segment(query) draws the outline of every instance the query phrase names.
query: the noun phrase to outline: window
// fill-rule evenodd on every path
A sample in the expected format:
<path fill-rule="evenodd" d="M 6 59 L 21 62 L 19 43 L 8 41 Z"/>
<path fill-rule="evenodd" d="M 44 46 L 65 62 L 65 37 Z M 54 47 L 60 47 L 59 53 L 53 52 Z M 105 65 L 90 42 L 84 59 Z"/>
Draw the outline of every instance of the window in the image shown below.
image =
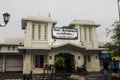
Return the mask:
<path fill-rule="evenodd" d="M 40 41 L 41 37 L 41 25 L 39 25 L 38 28 L 38 38 Z"/>
<path fill-rule="evenodd" d="M 2 48 L 0 45 L 0 50 L 1 52 Z"/>
<path fill-rule="evenodd" d="M 49 59 L 52 60 L 52 56 L 49 56 Z"/>
<path fill-rule="evenodd" d="M 22 42 L 19 42 L 20 45 L 22 45 Z"/>
<path fill-rule="evenodd" d="M 86 27 L 84 27 L 84 32 L 85 42 L 87 39 Z"/>
<path fill-rule="evenodd" d="M 45 25 L 44 28 L 44 40 L 47 40 L 47 25 Z"/>
<path fill-rule="evenodd" d="M 98 59 L 98 56 L 96 56 L 96 59 Z"/>
<path fill-rule="evenodd" d="M 82 40 L 82 32 L 81 27 L 79 28 L 80 34 L 80 40 Z"/>
<path fill-rule="evenodd" d="M 92 40 L 91 37 L 91 28 L 89 28 L 89 34 L 90 42 Z"/>
<path fill-rule="evenodd" d="M 78 60 L 80 60 L 80 56 L 78 56 Z"/>
<path fill-rule="evenodd" d="M 43 68 L 44 59 L 44 55 L 36 55 L 35 58 L 35 68 Z"/>
<path fill-rule="evenodd" d="M 15 50 L 15 46 L 13 46 L 12 48 L 13 52 Z"/>
<path fill-rule="evenodd" d="M 34 41 L 35 35 L 35 25 L 33 23 L 32 28 L 32 38 Z"/>
<path fill-rule="evenodd" d="M 2 50 L 2 46 L 0 46 L 0 52 Z"/>
<path fill-rule="evenodd" d="M 84 62 L 87 62 L 85 63 L 90 62 L 91 62 L 91 56 L 89 55 L 84 55 Z"/>
<path fill-rule="evenodd" d="M 10 51 L 10 46 L 8 46 L 8 51 Z"/>
<path fill-rule="evenodd" d="M 84 55 L 84 62 L 88 63 L 87 62 L 87 55 Z"/>
<path fill-rule="evenodd" d="M 88 55 L 88 62 L 91 62 L 91 57 L 92 56 Z"/>

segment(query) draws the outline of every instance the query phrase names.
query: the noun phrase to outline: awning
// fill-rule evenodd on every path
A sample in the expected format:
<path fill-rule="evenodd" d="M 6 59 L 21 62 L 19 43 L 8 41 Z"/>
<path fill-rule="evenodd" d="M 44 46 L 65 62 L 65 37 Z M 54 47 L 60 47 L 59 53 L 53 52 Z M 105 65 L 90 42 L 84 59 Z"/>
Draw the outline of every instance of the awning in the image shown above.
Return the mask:
<path fill-rule="evenodd" d="M 101 53 L 103 54 L 100 54 L 99 58 L 111 58 L 110 54 L 106 53 Z"/>
<path fill-rule="evenodd" d="M 118 56 L 114 56 L 116 57 L 112 57 L 112 59 L 119 60 L 120 60 L 120 57 Z"/>

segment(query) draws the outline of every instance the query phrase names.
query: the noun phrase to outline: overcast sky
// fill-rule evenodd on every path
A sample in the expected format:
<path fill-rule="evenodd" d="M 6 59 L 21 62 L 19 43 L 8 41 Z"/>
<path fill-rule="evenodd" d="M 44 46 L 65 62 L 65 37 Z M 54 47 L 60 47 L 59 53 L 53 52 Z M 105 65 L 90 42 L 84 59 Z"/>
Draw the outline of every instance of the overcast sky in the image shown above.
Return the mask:
<path fill-rule="evenodd" d="M 97 27 L 97 32 L 98 40 L 101 41 L 109 41 L 109 37 L 106 37 L 106 28 L 113 28 L 113 26 L 110 26 L 115 22 L 113 21 L 118 20 L 118 13 L 117 0 L 0 0 L 0 23 L 3 24 L 2 14 L 5 12 L 11 13 L 10 14 L 11 16 L 10 21 L 6 27 L 2 28 L 0 28 L 0 41 L 2 41 L 6 38 L 15 37 L 24 37 L 24 32 L 21 28 L 21 19 L 31 15 L 36 16 L 48 16 L 49 12 L 51 16 L 54 20 L 57 20 L 58 22 L 56 26 L 67 26 L 72 20 L 77 19 L 83 19 L 95 21 L 97 23 L 102 25 L 98 28 Z"/>

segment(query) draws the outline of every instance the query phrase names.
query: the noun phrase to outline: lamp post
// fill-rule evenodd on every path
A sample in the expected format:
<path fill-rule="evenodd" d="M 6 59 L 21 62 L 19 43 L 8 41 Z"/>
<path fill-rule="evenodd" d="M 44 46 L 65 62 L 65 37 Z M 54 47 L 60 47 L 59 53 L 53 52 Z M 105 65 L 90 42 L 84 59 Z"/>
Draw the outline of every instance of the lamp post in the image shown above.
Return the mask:
<path fill-rule="evenodd" d="M 0 27 L 5 27 L 9 21 L 10 17 L 10 14 L 8 13 L 4 13 L 3 15 L 3 19 L 5 24 L 3 25 L 0 24 Z"/>

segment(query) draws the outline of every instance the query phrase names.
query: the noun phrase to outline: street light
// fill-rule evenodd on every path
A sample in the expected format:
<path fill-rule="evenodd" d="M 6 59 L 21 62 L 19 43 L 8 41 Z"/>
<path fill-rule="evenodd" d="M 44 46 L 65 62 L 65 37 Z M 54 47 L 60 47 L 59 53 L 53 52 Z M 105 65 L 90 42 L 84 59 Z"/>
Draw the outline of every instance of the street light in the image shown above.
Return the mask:
<path fill-rule="evenodd" d="M 8 13 L 4 13 L 3 15 L 3 19 L 5 24 L 3 25 L 0 24 L 0 27 L 5 27 L 9 21 L 10 17 L 10 14 Z"/>

